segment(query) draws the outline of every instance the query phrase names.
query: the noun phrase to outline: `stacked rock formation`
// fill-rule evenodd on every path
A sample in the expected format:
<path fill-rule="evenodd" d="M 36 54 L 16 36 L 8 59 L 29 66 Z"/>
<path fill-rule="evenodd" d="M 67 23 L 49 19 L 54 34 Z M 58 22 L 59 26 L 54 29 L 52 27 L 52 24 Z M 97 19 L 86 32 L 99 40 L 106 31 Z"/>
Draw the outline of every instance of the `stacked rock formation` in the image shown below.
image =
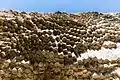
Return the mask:
<path fill-rule="evenodd" d="M 57 75 L 58 74 L 66 76 L 71 76 L 65 72 L 64 73 L 66 74 L 61 74 L 60 72 L 63 68 L 61 69 L 60 65 L 64 65 L 64 69 L 69 69 L 65 67 L 71 65 L 76 68 L 80 66 L 80 70 L 76 69 L 71 71 L 73 71 L 74 72 L 70 74 L 75 76 L 74 77 L 78 79 L 78 75 L 79 76 L 83 79 L 90 79 L 97 80 L 95 79 L 95 75 L 99 75 L 99 72 L 104 71 L 100 73 L 104 74 L 105 69 L 109 70 L 108 71 L 104 77 L 104 79 L 109 77 L 110 78 L 112 76 L 106 75 L 114 70 L 114 67 L 110 68 L 110 71 L 108 68 L 102 67 L 102 70 L 100 69 L 101 65 L 102 64 L 112 63 L 108 60 L 104 60 L 108 62 L 107 63 L 99 63 L 99 60 L 90 58 L 82 61 L 78 61 L 77 66 L 72 65 L 77 61 L 77 57 L 78 57 L 89 49 L 90 50 L 98 50 L 102 48 L 100 47 L 111 48 L 116 48 L 115 42 L 120 42 L 120 31 L 119 22 L 120 22 L 119 18 L 119 14 L 113 15 L 105 14 L 94 12 L 83 13 L 77 14 L 68 14 L 63 12 L 58 12 L 47 14 L 41 14 L 37 12 L 32 12 L 28 13 L 24 12 L 20 12 L 9 10 L 11 11 L 0 11 L 0 57 L 1 65 L 6 65 L 4 66 L 0 66 L 2 74 L 0 74 L 1 79 L 3 78 L 7 79 L 23 78 L 23 76 L 16 76 L 17 72 L 21 71 L 25 71 L 25 80 L 49 80 L 46 78 L 42 78 L 38 77 L 42 73 L 38 73 L 37 69 L 39 68 L 41 62 L 44 64 L 46 63 L 47 67 L 43 70 L 43 74 L 45 71 L 46 75 L 45 74 L 42 76 L 47 76 L 48 72 L 47 74 L 46 68 L 47 68 L 49 72 L 50 69 L 48 69 L 52 66 L 56 67 L 57 64 L 60 69 L 56 68 L 54 69 L 58 69 L 57 71 L 53 69 L 53 72 L 57 73 L 55 74 Z M 108 45 L 104 45 L 105 41 L 109 41 L 115 44 Z M 57 56 L 52 57 L 53 59 L 50 61 L 46 59 L 50 58 L 52 53 Z M 5 75 L 1 77 L 1 75 L 2 75 L 6 73 L 7 71 L 12 74 L 8 74 L 6 78 Z M 25 68 L 20 68 L 25 66 L 27 67 Z M 29 77 L 31 76 L 35 75 L 34 76 L 36 77 Z M 40 55 L 44 53 L 46 55 Z M 7 61 L 7 64 L 3 63 Z M 95 70 L 91 69 L 95 67 Z M 27 69 L 28 66 L 32 66 L 30 67 Z M 57 61 L 59 63 L 54 63 Z M 41 65 L 43 67 L 46 65 Z M 96 76 L 98 77 L 96 78 L 102 78 L 100 77 Z M 17 68 L 16 66 L 12 65 L 17 65 Z M 93 77 L 89 76 L 93 75 Z M 22 75 L 22 73 L 19 74 Z M 50 74 L 53 75 L 53 73 Z M 118 62 L 119 64 L 119 59 Z M 10 70 L 8 69 L 11 68 Z M 83 74 L 85 73 L 86 75 Z"/>

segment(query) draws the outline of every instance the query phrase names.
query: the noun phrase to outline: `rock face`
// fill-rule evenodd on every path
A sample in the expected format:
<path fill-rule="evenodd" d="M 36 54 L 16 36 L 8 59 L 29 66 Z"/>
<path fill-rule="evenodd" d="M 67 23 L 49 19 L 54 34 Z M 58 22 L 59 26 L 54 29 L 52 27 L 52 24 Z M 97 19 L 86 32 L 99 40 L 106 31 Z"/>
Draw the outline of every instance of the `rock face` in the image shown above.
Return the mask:
<path fill-rule="evenodd" d="M 32 74 L 39 75 L 40 75 L 45 72 L 46 73 L 42 76 L 47 76 L 48 78 L 41 78 L 40 80 L 46 80 L 50 79 L 47 73 L 49 72 L 52 76 L 54 71 L 56 76 L 57 75 L 61 75 L 63 74 L 59 72 L 63 69 L 66 69 L 66 67 L 70 68 L 69 64 L 76 68 L 82 66 L 84 69 L 80 71 L 76 69 L 75 72 L 77 73 L 72 73 L 75 71 L 71 69 L 71 73 L 66 71 L 64 71 L 64 76 L 68 76 L 69 74 L 70 73 L 71 75 L 75 74 L 74 77 L 76 77 L 81 76 L 81 80 L 83 78 L 93 79 L 89 77 L 93 75 L 93 73 L 91 72 L 97 72 L 96 74 L 97 76 L 100 67 L 101 70 L 101 68 L 100 64 L 106 64 L 106 63 L 99 63 L 100 61 L 95 58 L 84 59 L 83 61 L 78 61 L 80 65 L 76 67 L 72 64 L 76 62 L 77 62 L 77 57 L 79 57 L 85 52 L 89 49 L 90 50 L 100 50 L 101 48 L 102 47 L 111 49 L 112 48 L 116 48 L 116 42 L 120 42 L 120 32 L 119 15 L 117 14 L 113 16 L 112 15 L 108 15 L 95 12 L 82 13 L 78 14 L 69 14 L 62 12 L 58 12 L 47 14 L 41 14 L 37 12 L 32 12 L 28 13 L 24 12 L 20 12 L 9 10 L 11 11 L 0 11 L 0 64 L 0 73 L 1 71 L 0 78 L 2 74 L 7 73 L 5 70 L 8 68 L 8 72 L 11 71 L 9 72 L 15 75 L 15 76 L 13 76 L 15 79 L 17 72 L 18 70 L 23 71 L 25 75 L 24 78 L 27 74 L 31 75 L 29 77 L 23 79 L 32 80 L 39 80 L 38 76 L 34 79 L 30 77 Z M 21 68 L 20 64 L 24 64 L 21 66 L 27 67 L 28 69 L 24 68 Z M 6 80 L 11 75 L 7 74 L 6 75 Z M 2 61 L 6 61 L 7 60 L 3 67 L 2 65 L 3 65 Z M 40 63 L 43 63 L 42 68 L 40 68 Z M 106 44 L 106 41 L 110 41 L 110 44 Z M 19 77 L 23 74 L 19 73 L 17 77 Z M 97 70 L 92 70 L 93 66 Z M 20 63 L 24 61 L 29 63 Z M 106 60 L 106 62 L 109 63 L 109 60 Z M 39 70 L 36 69 L 40 69 L 41 74 L 40 72 L 39 74 Z M 43 67 L 45 63 L 45 69 Z M 65 68 L 62 67 L 64 64 Z M 55 56 L 50 56 L 53 54 Z M 14 66 L 19 66 L 18 68 Z M 53 71 L 51 72 L 48 71 L 51 70 Z M 119 63 L 119 59 L 117 62 Z M 28 68 L 29 65 L 31 67 Z M 59 80 L 63 80 L 65 79 L 61 79 Z M 87 70 L 85 70 L 86 67 Z M 92 71 L 90 71 L 91 68 Z M 66 77 L 65 80 L 67 80 Z M 102 70 L 104 69 L 103 67 Z M 47 72 L 46 69 L 48 70 Z"/>
<path fill-rule="evenodd" d="M 105 42 L 104 42 L 102 46 L 102 47 L 111 49 L 112 48 L 116 48 L 116 46 L 117 48 L 116 43 L 109 41 Z"/>

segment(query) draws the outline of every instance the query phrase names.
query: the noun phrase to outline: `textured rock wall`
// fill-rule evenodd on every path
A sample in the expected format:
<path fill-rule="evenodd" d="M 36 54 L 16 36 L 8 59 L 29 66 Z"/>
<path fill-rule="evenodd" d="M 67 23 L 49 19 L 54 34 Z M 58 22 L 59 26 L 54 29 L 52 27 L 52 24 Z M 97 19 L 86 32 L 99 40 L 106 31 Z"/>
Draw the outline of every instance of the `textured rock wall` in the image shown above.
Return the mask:
<path fill-rule="evenodd" d="M 105 80 L 109 79 L 118 78 L 117 74 L 112 74 L 112 71 L 117 67 L 119 67 L 119 59 L 114 61 L 114 60 L 110 61 L 106 59 L 107 60 L 97 59 L 96 57 L 92 58 L 85 59 L 77 61 L 77 57 L 80 57 L 81 55 L 82 54 L 88 50 L 100 50 L 102 47 L 107 48 L 116 48 L 116 42 L 120 42 L 120 35 L 119 18 L 118 14 L 114 15 L 98 13 L 96 12 L 92 12 L 76 14 L 70 14 L 59 12 L 52 13 L 48 14 L 41 14 L 37 12 L 29 12 L 31 13 L 12 11 L 13 10 L 9 11 L 0 11 L 0 75 L 1 79 L 7 80 L 24 80 L 22 79 L 29 80 L 71 80 L 80 80 L 78 79 L 84 80 L 82 79 L 94 80 L 98 79 L 99 80 Z M 108 41 L 115 44 L 112 44 L 108 45 L 104 44 L 107 40 Z M 108 66 L 111 64 L 113 66 Z"/>

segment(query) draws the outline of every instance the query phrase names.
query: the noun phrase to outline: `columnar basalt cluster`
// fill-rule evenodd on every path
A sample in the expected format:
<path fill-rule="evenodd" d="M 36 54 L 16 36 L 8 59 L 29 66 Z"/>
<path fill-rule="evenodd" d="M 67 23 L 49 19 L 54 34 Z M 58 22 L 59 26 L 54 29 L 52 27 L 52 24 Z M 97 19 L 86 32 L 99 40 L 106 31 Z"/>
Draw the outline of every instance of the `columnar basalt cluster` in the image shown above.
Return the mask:
<path fill-rule="evenodd" d="M 116 48 L 116 42 L 120 42 L 120 26 L 119 22 L 120 22 L 119 14 L 114 15 L 98 13 L 96 12 L 92 12 L 76 14 L 69 14 L 62 12 L 58 12 L 46 14 L 41 14 L 37 12 L 29 12 L 31 13 L 24 12 L 20 12 L 9 10 L 11 11 L 0 11 L 0 58 L 1 62 L 4 61 L 9 60 L 16 65 L 20 64 L 24 61 L 25 62 L 30 62 L 29 66 L 30 65 L 36 65 L 37 68 L 39 63 L 45 61 L 46 65 L 51 63 L 52 67 L 54 64 L 65 65 L 63 66 L 66 70 L 65 66 L 71 65 L 75 63 L 76 61 L 78 66 L 74 68 L 81 67 L 84 69 L 80 69 L 80 72 L 75 70 L 76 73 L 71 74 L 75 76 L 73 77 L 83 76 L 85 77 L 81 77 L 82 80 L 83 78 L 92 79 L 92 77 L 89 77 L 94 73 L 99 75 L 99 72 L 103 73 L 104 76 L 104 67 L 100 64 L 106 64 L 111 62 L 108 60 L 103 61 L 99 60 L 96 58 L 83 59 L 83 61 L 79 61 L 77 62 L 77 57 L 82 56 L 80 55 L 88 50 L 100 50 L 102 47 L 111 49 L 112 48 Z M 51 58 L 49 54 L 46 58 L 45 55 L 41 55 L 42 53 L 46 53 L 53 54 L 58 56 L 60 57 L 55 57 L 50 61 L 53 61 L 53 63 L 46 59 L 49 57 Z M 28 72 L 31 72 L 30 76 L 33 73 L 37 75 L 37 71 L 34 73 L 34 70 L 25 69 L 27 73 Z M 86 75 L 80 74 L 83 70 L 87 70 L 89 76 L 85 76 Z M 112 69 L 110 67 L 110 71 L 107 67 L 109 74 L 113 70 L 113 66 Z M 104 43 L 108 40 L 111 44 L 109 45 Z M 10 68 L 15 70 L 16 71 L 20 68 L 16 69 L 15 67 Z M 37 78 L 30 78 L 30 80 L 34 80 Z M 2 70 L 3 74 L 6 73 L 4 72 L 6 71 Z M 1 69 L 5 69 L 4 67 L 1 67 Z M 31 68 L 35 68 L 36 67 L 32 66 Z M 91 69 L 95 67 L 95 70 Z M 117 62 L 112 61 L 116 64 Z M 118 62 L 119 64 L 119 60 L 117 60 Z M 59 74 L 60 70 L 58 70 Z M 66 74 L 66 76 L 70 76 L 68 75 Z M 106 77 L 110 77 L 112 76 L 108 76 Z M 45 80 L 44 77 L 43 80 Z M 57 62 L 59 63 L 54 63 Z M 107 71 L 106 74 L 107 76 Z"/>

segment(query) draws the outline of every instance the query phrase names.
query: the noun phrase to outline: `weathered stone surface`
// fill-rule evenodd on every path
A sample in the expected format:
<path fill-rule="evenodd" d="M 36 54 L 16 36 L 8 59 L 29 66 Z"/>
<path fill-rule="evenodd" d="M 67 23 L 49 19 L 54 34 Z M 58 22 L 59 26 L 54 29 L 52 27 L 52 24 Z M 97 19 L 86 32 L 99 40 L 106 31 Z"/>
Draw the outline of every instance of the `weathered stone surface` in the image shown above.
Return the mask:
<path fill-rule="evenodd" d="M 120 42 L 119 36 L 120 32 L 119 31 L 119 20 L 113 16 L 111 15 L 107 15 L 95 12 L 82 13 L 78 14 L 70 14 L 62 12 L 59 12 L 47 14 L 41 14 L 37 12 L 29 12 L 31 13 L 24 12 L 20 12 L 9 10 L 11 11 L 0 11 L 0 24 L 0 76 L 0 80 L 18 80 L 16 79 L 25 80 L 56 80 L 53 78 L 57 78 L 59 80 L 90 80 L 95 79 L 110 80 L 111 76 L 115 76 L 116 75 L 111 75 L 112 69 L 113 71 L 116 67 L 120 67 L 119 63 L 120 63 L 119 59 L 114 61 L 110 61 L 106 59 L 105 60 L 101 59 L 94 58 L 90 58 L 78 61 L 77 62 L 77 57 L 80 57 L 82 53 L 86 52 L 88 50 L 86 49 L 94 50 L 98 50 L 102 47 L 111 49 L 112 48 L 116 48 L 116 42 Z M 111 42 L 107 45 L 103 43 L 107 41 Z M 115 66 L 109 67 L 110 64 L 116 64 Z M 39 66 L 40 61 L 43 65 Z M 118 17 L 118 14 L 114 15 Z M 7 59 L 7 62 L 3 62 L 6 61 Z M 72 69 L 75 68 L 76 70 Z M 93 74 L 96 73 L 97 75 Z M 74 54 L 75 56 L 72 55 Z"/>

